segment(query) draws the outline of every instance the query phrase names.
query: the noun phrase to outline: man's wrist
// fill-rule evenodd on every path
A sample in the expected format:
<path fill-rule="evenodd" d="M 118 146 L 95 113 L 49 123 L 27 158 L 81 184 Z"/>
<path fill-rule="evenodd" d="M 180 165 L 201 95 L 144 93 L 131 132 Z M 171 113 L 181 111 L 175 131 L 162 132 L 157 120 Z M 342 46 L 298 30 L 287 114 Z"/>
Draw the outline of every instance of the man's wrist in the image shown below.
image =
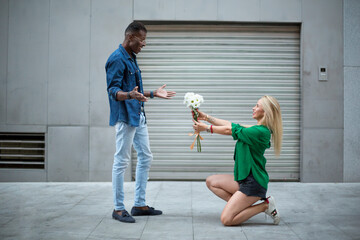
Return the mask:
<path fill-rule="evenodd" d="M 150 98 L 154 98 L 154 91 L 150 91 Z"/>
<path fill-rule="evenodd" d="M 127 99 L 131 99 L 131 95 L 130 92 L 127 92 Z"/>

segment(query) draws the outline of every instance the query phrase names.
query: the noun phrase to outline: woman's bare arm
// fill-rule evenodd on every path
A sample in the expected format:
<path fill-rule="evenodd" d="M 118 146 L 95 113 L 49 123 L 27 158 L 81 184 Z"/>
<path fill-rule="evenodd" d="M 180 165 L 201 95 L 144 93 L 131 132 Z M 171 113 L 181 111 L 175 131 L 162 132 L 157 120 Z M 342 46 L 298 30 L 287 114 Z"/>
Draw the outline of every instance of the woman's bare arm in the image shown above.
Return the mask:
<path fill-rule="evenodd" d="M 221 126 L 230 125 L 231 127 L 231 122 L 230 122 L 226 120 L 221 119 L 213 117 L 203 112 L 199 111 L 198 112 L 199 114 L 198 119 L 200 120 L 204 120 L 212 124 L 213 125 L 217 126 Z"/>
<path fill-rule="evenodd" d="M 215 133 L 223 135 L 232 135 L 232 127 L 230 122 L 227 124 L 219 126 L 208 125 L 200 121 L 197 121 L 193 120 L 194 124 L 193 127 L 196 133 L 197 132 L 206 131 L 210 131 L 213 133 Z"/>

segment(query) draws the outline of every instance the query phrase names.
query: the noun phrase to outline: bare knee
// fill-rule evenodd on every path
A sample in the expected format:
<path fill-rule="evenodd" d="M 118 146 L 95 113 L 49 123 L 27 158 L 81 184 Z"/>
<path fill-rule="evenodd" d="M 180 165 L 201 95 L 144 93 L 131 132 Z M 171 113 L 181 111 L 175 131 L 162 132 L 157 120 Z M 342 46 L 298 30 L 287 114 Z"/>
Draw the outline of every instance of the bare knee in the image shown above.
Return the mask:
<path fill-rule="evenodd" d="M 234 218 L 230 216 L 224 215 L 222 215 L 220 219 L 223 225 L 226 226 L 233 226 L 241 224 L 243 222 L 239 222 L 238 219 L 236 223 L 234 222 Z"/>
<path fill-rule="evenodd" d="M 215 178 L 213 174 L 212 176 L 207 177 L 206 180 L 206 184 L 209 189 L 211 189 L 211 187 L 214 187 L 215 182 Z"/>
<path fill-rule="evenodd" d="M 234 225 L 234 221 L 233 217 L 225 215 L 221 215 L 221 218 L 220 219 L 223 225 L 226 226 L 232 226 Z"/>
<path fill-rule="evenodd" d="M 209 189 L 211 185 L 211 176 L 210 176 L 206 178 L 206 184 Z"/>
<path fill-rule="evenodd" d="M 231 226 L 233 221 L 233 219 L 234 217 L 228 212 L 224 210 L 221 214 L 221 215 L 220 219 L 222 224 L 225 226 Z"/>
<path fill-rule="evenodd" d="M 221 219 L 222 224 L 225 226 L 230 226 L 231 224 L 231 219 L 229 217 L 225 216 L 221 216 L 220 221 Z"/>

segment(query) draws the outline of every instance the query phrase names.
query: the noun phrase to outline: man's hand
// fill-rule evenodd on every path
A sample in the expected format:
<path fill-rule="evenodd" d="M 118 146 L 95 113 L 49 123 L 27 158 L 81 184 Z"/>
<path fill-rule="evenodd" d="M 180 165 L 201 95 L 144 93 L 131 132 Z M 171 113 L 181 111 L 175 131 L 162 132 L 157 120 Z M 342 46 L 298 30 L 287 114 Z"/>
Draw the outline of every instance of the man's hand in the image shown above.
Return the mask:
<path fill-rule="evenodd" d="M 167 91 L 164 89 L 166 86 L 166 84 L 163 85 L 163 86 L 159 88 L 155 91 L 154 96 L 161 98 L 168 99 L 170 99 L 176 95 L 176 92 L 172 91 Z"/>
<path fill-rule="evenodd" d="M 135 99 L 142 102 L 147 102 L 148 100 L 149 99 L 145 97 L 142 93 L 138 92 L 138 86 L 136 86 L 130 93 L 130 95 L 131 99 Z"/>

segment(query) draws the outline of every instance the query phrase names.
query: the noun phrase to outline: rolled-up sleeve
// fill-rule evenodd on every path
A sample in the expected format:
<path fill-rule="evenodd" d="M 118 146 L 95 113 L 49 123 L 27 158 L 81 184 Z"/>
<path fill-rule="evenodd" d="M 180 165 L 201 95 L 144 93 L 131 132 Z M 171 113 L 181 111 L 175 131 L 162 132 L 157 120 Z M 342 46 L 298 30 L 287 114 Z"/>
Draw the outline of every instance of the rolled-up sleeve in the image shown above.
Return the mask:
<path fill-rule="evenodd" d="M 238 140 L 245 143 L 249 145 L 252 145 L 257 142 L 261 134 L 257 129 L 251 128 L 246 128 L 238 124 L 232 123 L 232 136 L 234 140 Z"/>
<path fill-rule="evenodd" d="M 107 89 L 109 96 L 112 100 L 116 101 L 116 93 L 119 91 L 123 91 L 122 89 L 123 85 L 124 71 L 125 67 L 123 63 L 120 61 L 111 61 L 106 64 L 106 69 L 107 85 Z"/>

